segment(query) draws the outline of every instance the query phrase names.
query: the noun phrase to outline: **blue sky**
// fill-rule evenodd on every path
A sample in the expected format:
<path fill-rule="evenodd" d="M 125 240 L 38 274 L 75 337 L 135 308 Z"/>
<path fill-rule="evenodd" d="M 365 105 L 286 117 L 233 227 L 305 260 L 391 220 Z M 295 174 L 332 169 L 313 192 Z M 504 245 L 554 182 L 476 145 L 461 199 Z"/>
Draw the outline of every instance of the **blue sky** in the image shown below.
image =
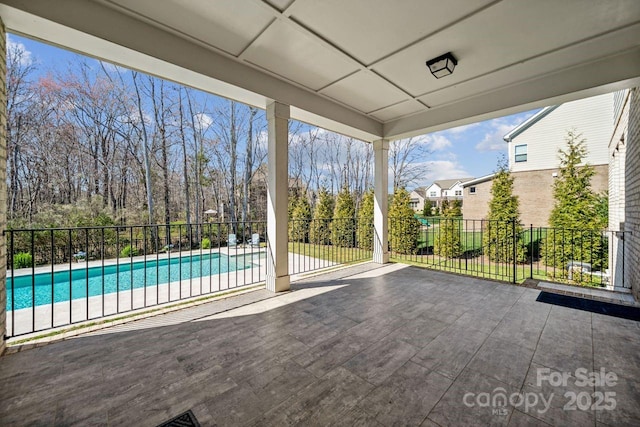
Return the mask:
<path fill-rule="evenodd" d="M 453 178 L 472 177 L 479 177 L 493 172 L 501 155 L 506 154 L 508 144 L 501 138 L 508 132 L 539 110 L 534 110 L 500 118 L 472 124 L 430 134 L 418 138 L 426 145 L 431 154 L 426 160 L 428 171 L 421 182 L 417 182 L 415 186 L 424 185 L 429 185 L 433 180 Z M 78 58 L 77 54 L 32 40 L 14 35 L 8 35 L 9 44 L 21 44 L 23 48 L 30 55 L 27 59 L 38 65 L 42 70 L 65 70 Z"/>

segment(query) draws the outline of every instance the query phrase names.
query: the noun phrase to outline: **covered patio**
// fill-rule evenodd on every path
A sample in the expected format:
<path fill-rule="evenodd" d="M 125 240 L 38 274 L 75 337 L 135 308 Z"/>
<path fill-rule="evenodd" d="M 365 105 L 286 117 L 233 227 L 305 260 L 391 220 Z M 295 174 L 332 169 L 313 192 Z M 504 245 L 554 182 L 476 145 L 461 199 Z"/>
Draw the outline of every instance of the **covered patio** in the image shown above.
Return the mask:
<path fill-rule="evenodd" d="M 293 283 L 291 293 L 275 294 L 260 290 L 219 301 L 122 325 L 5 356 L 0 365 L 0 412 L 3 425 L 158 425 L 190 409 L 201 425 L 508 425 L 619 426 L 640 424 L 640 360 L 640 323 L 536 301 L 540 290 L 419 269 L 399 264 L 383 266 L 367 263 Z M 596 395 L 614 392 L 615 409 L 566 409 L 584 404 L 585 397 L 572 402 L 570 396 L 589 396 L 590 405 L 596 403 Z M 606 384 L 583 385 L 580 374 L 607 371 Z M 558 381 L 557 373 L 567 373 L 566 381 Z"/>
<path fill-rule="evenodd" d="M 0 70 L 5 69 L 5 31 L 20 34 L 265 109 L 268 121 L 268 205 L 265 289 L 32 348 L 0 357 L 0 425 L 158 425 L 190 409 L 201 425 L 536 425 L 615 426 L 640 424 L 640 323 L 537 301 L 541 290 L 414 268 L 388 262 L 388 154 L 390 141 L 640 85 L 640 3 L 634 0 L 545 2 L 485 0 L 457 2 L 419 1 L 404 7 L 393 1 L 248 0 L 240 2 L 121 0 L 0 0 Z M 372 143 L 375 157 L 374 261 L 290 284 L 287 244 L 288 125 L 291 118 Z M 640 203 L 636 197 L 640 183 L 640 95 L 635 88 L 630 103 L 626 171 L 626 275 L 637 301 L 640 290 Z M 6 129 L 0 125 L 0 228 L 6 229 Z M 0 234 L 0 333 L 6 330 L 6 241 Z M 452 75 L 434 78 L 424 63 L 449 51 L 458 61 Z M 0 94 L 0 122 L 6 118 L 6 93 Z M 582 374 L 601 379 L 585 383 Z"/>

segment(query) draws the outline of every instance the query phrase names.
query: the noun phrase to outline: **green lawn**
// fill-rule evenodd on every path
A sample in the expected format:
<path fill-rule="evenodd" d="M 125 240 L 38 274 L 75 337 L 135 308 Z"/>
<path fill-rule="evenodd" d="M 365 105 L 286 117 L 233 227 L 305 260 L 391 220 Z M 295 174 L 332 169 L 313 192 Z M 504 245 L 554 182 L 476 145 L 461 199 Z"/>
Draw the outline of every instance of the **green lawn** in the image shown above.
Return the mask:
<path fill-rule="evenodd" d="M 344 248 L 331 245 L 319 245 L 307 243 L 289 242 L 288 247 L 289 252 L 338 263 L 345 264 L 372 259 L 372 251 L 358 248 Z"/>
<path fill-rule="evenodd" d="M 489 261 L 488 257 L 479 256 L 464 258 L 445 259 L 432 254 L 426 255 L 413 254 L 405 255 L 391 252 L 391 261 L 413 265 L 471 276 L 513 282 L 514 266 L 510 263 L 501 263 Z M 289 242 L 288 248 L 289 252 L 341 264 L 346 264 L 364 261 L 372 259 L 372 251 L 355 248 L 342 248 L 329 245 L 318 245 L 306 243 Z M 462 232 L 462 244 L 465 251 L 478 250 L 482 248 L 482 233 L 478 231 Z M 558 277 L 553 277 L 554 272 L 552 268 L 546 268 L 540 263 L 535 263 L 533 267 L 533 278 L 537 280 L 545 280 L 563 283 L 574 283 Z M 521 283 L 532 275 L 531 264 L 517 264 L 515 270 L 517 283 Z M 432 246 L 437 235 L 430 228 L 429 232 L 421 232 L 421 244 L 423 248 L 427 243 Z M 525 232 L 522 238 L 526 245 L 530 243 L 529 233 Z M 600 283 L 585 283 L 586 286 L 601 287 Z M 539 239 L 534 232 L 534 242 Z"/>
<path fill-rule="evenodd" d="M 463 251 L 479 250 L 482 246 L 482 231 L 463 231 L 461 234 L 461 243 Z M 418 239 L 418 249 L 421 249 L 434 246 L 435 241 L 439 234 L 439 230 L 438 226 L 433 226 L 426 230 L 421 230 Z"/>

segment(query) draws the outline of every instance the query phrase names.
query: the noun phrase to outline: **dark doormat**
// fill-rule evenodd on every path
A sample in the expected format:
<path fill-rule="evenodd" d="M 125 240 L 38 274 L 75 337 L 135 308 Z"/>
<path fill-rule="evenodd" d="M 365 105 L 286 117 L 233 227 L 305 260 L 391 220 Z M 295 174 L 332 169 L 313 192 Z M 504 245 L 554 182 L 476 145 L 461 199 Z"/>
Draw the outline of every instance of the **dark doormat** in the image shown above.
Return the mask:
<path fill-rule="evenodd" d="M 559 294 L 549 292 L 541 291 L 536 301 L 591 312 L 636 321 L 640 321 L 640 308 L 604 302 L 594 300 Z"/>
<path fill-rule="evenodd" d="M 191 410 L 177 416 L 172 419 L 165 422 L 156 427 L 200 427 L 199 423 L 194 415 Z"/>

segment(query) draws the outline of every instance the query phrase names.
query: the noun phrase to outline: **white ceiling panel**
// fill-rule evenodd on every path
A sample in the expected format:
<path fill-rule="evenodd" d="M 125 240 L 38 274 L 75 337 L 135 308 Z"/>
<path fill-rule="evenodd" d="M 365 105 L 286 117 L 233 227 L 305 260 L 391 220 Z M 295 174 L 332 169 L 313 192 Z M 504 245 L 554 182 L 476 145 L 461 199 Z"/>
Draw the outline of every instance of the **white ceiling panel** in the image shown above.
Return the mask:
<path fill-rule="evenodd" d="M 322 90 L 321 93 L 346 104 L 362 112 L 367 113 L 380 109 L 407 99 L 407 96 L 401 91 L 386 82 L 380 77 L 368 72 L 363 71 L 349 76 Z"/>
<path fill-rule="evenodd" d="M 108 2 L 118 5 L 139 16 L 144 16 L 156 23 L 177 31 L 236 56 L 241 53 L 256 36 L 261 33 L 274 18 L 272 14 L 266 9 L 257 4 L 247 3 L 239 8 L 237 0 L 217 0 L 213 2 L 205 0 L 149 0 L 108 0 Z"/>
<path fill-rule="evenodd" d="M 377 0 L 297 0 L 290 9 L 291 17 L 307 27 L 366 65 L 394 52 L 450 24 L 490 3 L 495 0 L 403 0 L 399 1 Z"/>
<path fill-rule="evenodd" d="M 420 111 L 424 110 L 424 105 L 414 100 L 408 100 L 376 111 L 370 114 L 375 118 L 383 122 L 396 119 L 420 112 Z"/>
<path fill-rule="evenodd" d="M 418 96 L 496 71 L 506 66 L 531 59 L 537 56 L 640 20 L 640 0 L 614 0 L 603 2 L 590 2 L 587 9 L 584 0 L 542 1 L 514 0 L 500 3 L 405 50 L 375 65 L 373 69 L 413 95 Z M 438 80 L 431 76 L 425 65 L 425 61 L 448 51 L 452 52 L 460 62 L 452 75 Z M 616 47 L 609 46 L 607 51 Z"/>
<path fill-rule="evenodd" d="M 298 84 L 317 90 L 357 70 L 356 66 L 339 54 L 331 50 L 318 41 L 301 32 L 294 26 L 284 21 L 275 21 L 247 50 L 243 56 L 245 60 L 271 72 L 284 77 Z"/>

